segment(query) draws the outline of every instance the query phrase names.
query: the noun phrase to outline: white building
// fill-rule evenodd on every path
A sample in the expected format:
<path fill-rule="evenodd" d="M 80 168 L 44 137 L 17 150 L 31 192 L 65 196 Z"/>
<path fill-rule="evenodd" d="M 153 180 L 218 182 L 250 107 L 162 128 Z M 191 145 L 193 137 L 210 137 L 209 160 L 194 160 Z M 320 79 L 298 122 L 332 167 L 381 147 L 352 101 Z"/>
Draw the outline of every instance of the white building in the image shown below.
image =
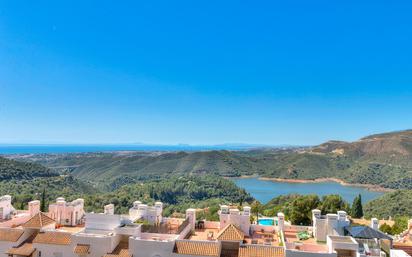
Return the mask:
<path fill-rule="evenodd" d="M 133 204 L 133 207 L 129 209 L 129 216 L 132 221 L 140 220 L 145 221 L 146 221 L 150 224 L 159 224 L 162 222 L 163 204 L 162 202 L 155 202 L 155 206 L 149 206 L 139 201 L 135 201 Z"/>
<path fill-rule="evenodd" d="M 338 211 L 337 214 L 327 214 L 326 216 L 322 216 L 320 210 L 316 209 L 312 211 L 313 233 L 314 238 L 318 241 L 326 242 L 327 238 L 327 235 L 343 235 L 344 231 L 342 230 L 351 223 L 350 222 L 345 211 Z"/>
<path fill-rule="evenodd" d="M 220 228 L 225 228 L 228 224 L 232 224 L 237 226 L 247 235 L 251 234 L 250 233 L 251 221 L 250 223 L 251 208 L 247 206 L 244 207 L 242 213 L 239 209 L 235 208 L 230 209 L 227 205 L 221 205 L 220 211 L 219 212 Z"/>
<path fill-rule="evenodd" d="M 74 226 L 82 224 L 85 213 L 84 210 L 84 199 L 77 199 L 71 202 L 66 202 L 64 198 L 61 197 L 56 199 L 56 203 L 50 204 L 49 207 L 49 216 L 55 220 L 56 220 L 59 225 Z"/>
<path fill-rule="evenodd" d="M 0 197 L 0 219 L 3 220 L 10 219 L 11 217 L 11 216 L 15 210 L 12 205 L 11 203 L 11 199 L 12 199 L 10 195 L 5 195 Z"/>
<path fill-rule="evenodd" d="M 33 200 L 28 203 L 28 208 L 30 217 L 32 217 L 39 213 L 40 213 L 40 201 L 38 200 Z"/>
<path fill-rule="evenodd" d="M 364 230 L 360 230 L 353 226 L 348 227 L 350 223 L 345 212 L 321 216 L 319 210 L 313 210 L 313 226 L 299 226 L 293 225 L 286 221 L 284 213 L 278 213 L 277 218 L 278 223 L 270 226 L 278 227 L 273 231 L 268 232 L 261 228 L 265 225 L 250 224 L 250 207 L 244 207 L 242 212 L 237 209 L 222 205 L 219 213 L 220 221 L 196 221 L 196 209 L 186 209 L 186 218 L 175 218 L 161 217 L 163 205 L 157 202 L 153 208 L 156 212 L 148 213 L 145 205 L 139 202 L 135 202 L 128 215 L 114 214 L 114 204 L 105 205 L 103 213 L 85 213 L 85 224 L 74 227 L 70 224 L 61 226 L 47 214 L 38 211 L 38 201 L 29 205 L 30 219 L 18 228 L 0 228 L 0 257 L 186 257 L 349 257 L 384 256 L 379 247 L 374 251 L 364 250 L 377 238 L 368 239 L 363 237 L 370 235 L 382 236 L 382 232 L 376 229 L 377 220 L 372 219 L 371 226 Z M 152 224 L 133 223 L 141 219 L 153 220 Z M 407 257 L 403 253 L 393 250 L 394 256 Z M 298 238 L 304 233 L 310 238 L 304 239 Z M 57 202 L 64 202 L 61 198 Z"/>

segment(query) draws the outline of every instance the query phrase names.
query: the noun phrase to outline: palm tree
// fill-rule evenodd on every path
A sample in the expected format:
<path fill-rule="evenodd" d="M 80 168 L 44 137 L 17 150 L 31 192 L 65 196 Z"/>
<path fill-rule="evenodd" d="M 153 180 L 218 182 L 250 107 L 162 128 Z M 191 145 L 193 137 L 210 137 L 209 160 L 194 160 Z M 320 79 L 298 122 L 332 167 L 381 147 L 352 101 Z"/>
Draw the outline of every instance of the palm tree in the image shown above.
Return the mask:
<path fill-rule="evenodd" d="M 258 220 L 259 213 L 261 213 L 263 209 L 263 205 L 257 200 L 256 200 L 252 203 L 251 207 L 251 211 L 256 214 L 256 223 Z"/>

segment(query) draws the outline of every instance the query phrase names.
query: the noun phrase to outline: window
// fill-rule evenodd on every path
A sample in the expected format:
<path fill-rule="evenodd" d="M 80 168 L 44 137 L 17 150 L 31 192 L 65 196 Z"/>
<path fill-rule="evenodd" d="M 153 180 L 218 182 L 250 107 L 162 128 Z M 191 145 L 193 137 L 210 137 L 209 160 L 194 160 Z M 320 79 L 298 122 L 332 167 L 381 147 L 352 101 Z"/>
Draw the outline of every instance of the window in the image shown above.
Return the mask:
<path fill-rule="evenodd" d="M 38 257 L 41 257 L 41 251 L 38 252 Z"/>

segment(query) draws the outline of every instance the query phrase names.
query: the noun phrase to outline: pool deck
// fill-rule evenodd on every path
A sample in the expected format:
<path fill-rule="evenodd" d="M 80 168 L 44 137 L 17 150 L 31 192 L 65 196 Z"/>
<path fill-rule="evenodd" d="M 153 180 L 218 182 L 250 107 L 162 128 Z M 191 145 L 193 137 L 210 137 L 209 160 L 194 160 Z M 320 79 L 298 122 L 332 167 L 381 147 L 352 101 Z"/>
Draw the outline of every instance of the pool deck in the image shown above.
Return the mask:
<path fill-rule="evenodd" d="M 297 236 L 299 232 L 295 230 L 286 230 L 288 231 L 284 231 L 284 233 L 286 244 L 287 249 L 294 250 L 304 251 L 308 252 L 312 252 L 323 253 L 328 252 L 328 248 L 326 244 L 326 243 L 317 242 L 314 238 L 310 238 L 306 240 L 299 240 Z"/>
<path fill-rule="evenodd" d="M 280 238 L 277 235 L 277 233 L 260 232 L 256 232 L 252 234 L 254 235 L 249 236 L 245 236 L 244 241 L 247 244 L 268 245 L 273 246 L 279 246 L 280 242 Z M 215 241 L 216 239 L 217 234 L 219 233 L 219 229 L 215 228 L 211 228 L 209 229 L 196 229 L 193 234 L 189 237 L 189 240 L 212 241 Z M 209 236 L 212 235 L 214 236 Z"/>

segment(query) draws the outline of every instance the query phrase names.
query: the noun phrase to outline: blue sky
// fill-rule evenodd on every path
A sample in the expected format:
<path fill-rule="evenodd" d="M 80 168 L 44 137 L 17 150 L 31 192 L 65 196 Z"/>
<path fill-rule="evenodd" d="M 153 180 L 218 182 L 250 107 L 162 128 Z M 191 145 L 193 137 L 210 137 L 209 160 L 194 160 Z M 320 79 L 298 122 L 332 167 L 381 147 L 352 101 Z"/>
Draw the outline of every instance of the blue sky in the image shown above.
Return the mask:
<path fill-rule="evenodd" d="M 317 144 L 329 139 L 352 140 L 373 133 L 412 128 L 412 3 L 408 1 L 269 1 L 265 2 L 235 1 L 123 1 L 116 3 L 110 1 L 21 1 L 0 1 L 0 143 L 126 143 L 141 142 L 159 144 L 213 144 L 233 142 L 269 144 Z"/>

